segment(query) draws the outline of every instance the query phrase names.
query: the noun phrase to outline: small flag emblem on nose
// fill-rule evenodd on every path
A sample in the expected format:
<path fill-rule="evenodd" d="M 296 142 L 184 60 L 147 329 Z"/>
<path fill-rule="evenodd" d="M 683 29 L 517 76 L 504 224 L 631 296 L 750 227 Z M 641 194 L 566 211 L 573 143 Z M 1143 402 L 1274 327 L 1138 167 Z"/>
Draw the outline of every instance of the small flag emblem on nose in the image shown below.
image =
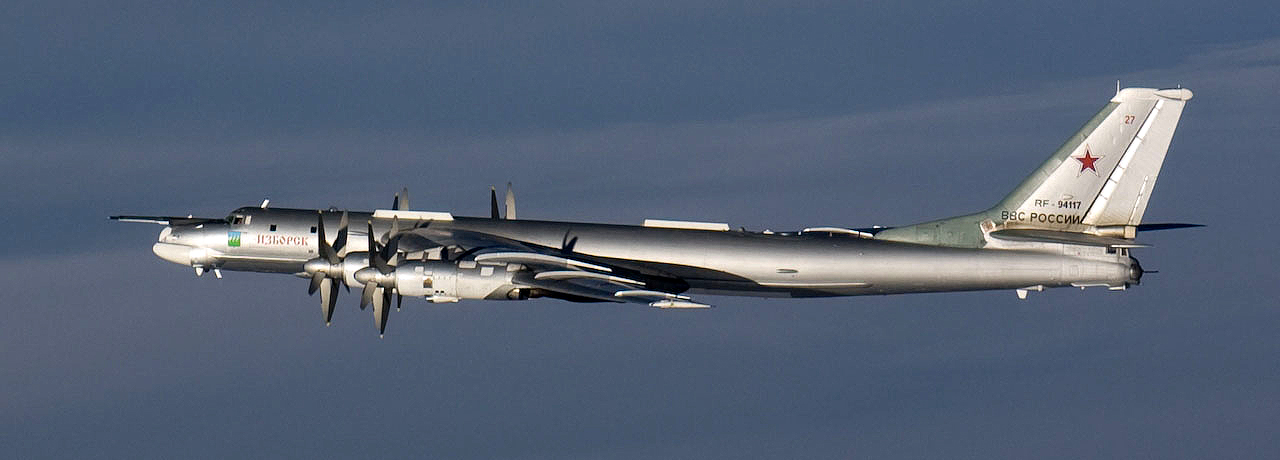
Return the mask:
<path fill-rule="evenodd" d="M 230 247 L 237 247 L 241 246 L 241 232 L 233 231 L 229 231 L 227 245 Z"/>

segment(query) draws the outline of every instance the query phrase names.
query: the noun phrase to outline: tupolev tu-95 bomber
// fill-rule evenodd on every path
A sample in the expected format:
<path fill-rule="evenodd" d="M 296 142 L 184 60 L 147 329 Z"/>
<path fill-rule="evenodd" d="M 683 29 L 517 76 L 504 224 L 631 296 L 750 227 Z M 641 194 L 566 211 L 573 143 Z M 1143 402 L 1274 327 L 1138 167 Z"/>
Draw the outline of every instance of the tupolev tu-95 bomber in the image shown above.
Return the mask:
<path fill-rule="evenodd" d="M 224 218 L 113 215 L 114 220 L 164 224 L 152 251 L 163 260 L 194 267 L 196 274 L 241 271 L 290 274 L 310 280 L 308 293 L 320 293 L 324 322 L 331 323 L 340 287 L 359 291 L 361 310 L 371 305 L 376 327 L 384 333 L 391 305 L 400 308 L 404 296 L 424 298 L 428 302 L 456 302 L 463 299 L 516 300 L 545 297 L 577 302 L 632 303 L 666 309 L 707 308 L 691 294 L 781 297 L 817 297 L 1008 289 L 1025 299 L 1028 292 L 1053 287 L 1124 289 L 1138 284 L 1145 271 L 1130 253 L 1140 232 L 1198 226 L 1184 223 L 1142 223 L 1143 216 L 1182 111 L 1193 92 L 1186 89 L 1124 88 L 1003 200 L 981 212 L 905 226 L 860 228 L 818 227 L 786 232 L 748 231 L 720 223 L 647 220 L 640 226 L 517 219 L 510 183 L 502 206 L 491 188 L 489 217 L 470 217 L 410 209 L 407 190 L 396 195 L 392 209 L 364 211 L 270 208 L 269 203 L 237 209 Z"/>

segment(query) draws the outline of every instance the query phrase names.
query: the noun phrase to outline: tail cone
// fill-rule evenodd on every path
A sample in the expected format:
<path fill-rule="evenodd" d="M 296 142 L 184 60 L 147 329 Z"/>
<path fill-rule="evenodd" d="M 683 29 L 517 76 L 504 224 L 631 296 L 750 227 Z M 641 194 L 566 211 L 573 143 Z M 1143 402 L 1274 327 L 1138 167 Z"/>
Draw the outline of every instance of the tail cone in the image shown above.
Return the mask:
<path fill-rule="evenodd" d="M 1140 284 L 1140 281 L 1143 275 L 1146 272 L 1142 267 L 1138 260 L 1134 258 L 1131 258 L 1130 270 L 1129 271 L 1130 283 L 1135 285 Z"/>

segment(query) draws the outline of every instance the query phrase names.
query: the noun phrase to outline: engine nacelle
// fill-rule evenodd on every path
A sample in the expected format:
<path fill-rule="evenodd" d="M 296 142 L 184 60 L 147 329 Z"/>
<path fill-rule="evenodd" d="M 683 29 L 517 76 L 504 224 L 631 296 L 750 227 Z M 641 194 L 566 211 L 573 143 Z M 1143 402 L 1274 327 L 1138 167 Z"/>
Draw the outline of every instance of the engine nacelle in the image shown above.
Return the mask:
<path fill-rule="evenodd" d="M 506 266 L 479 265 L 471 261 L 464 261 L 456 263 L 439 261 L 403 263 L 395 268 L 396 290 L 403 296 L 421 296 L 432 302 L 451 302 L 463 299 L 507 300 L 513 298 L 509 294 L 518 288 L 512 281 L 513 272 L 508 271 Z"/>

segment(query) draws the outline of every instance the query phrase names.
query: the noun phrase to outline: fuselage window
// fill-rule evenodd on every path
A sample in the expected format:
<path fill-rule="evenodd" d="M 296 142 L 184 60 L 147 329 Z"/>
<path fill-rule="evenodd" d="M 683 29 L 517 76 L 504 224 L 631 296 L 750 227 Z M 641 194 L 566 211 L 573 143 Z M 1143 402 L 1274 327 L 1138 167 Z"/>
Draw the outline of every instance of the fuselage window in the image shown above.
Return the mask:
<path fill-rule="evenodd" d="M 277 230 L 277 225 L 275 224 L 271 224 L 269 228 L 269 231 L 274 232 Z"/>
<path fill-rule="evenodd" d="M 310 233 L 315 234 L 317 231 L 317 227 L 315 226 L 311 226 L 310 229 Z"/>

